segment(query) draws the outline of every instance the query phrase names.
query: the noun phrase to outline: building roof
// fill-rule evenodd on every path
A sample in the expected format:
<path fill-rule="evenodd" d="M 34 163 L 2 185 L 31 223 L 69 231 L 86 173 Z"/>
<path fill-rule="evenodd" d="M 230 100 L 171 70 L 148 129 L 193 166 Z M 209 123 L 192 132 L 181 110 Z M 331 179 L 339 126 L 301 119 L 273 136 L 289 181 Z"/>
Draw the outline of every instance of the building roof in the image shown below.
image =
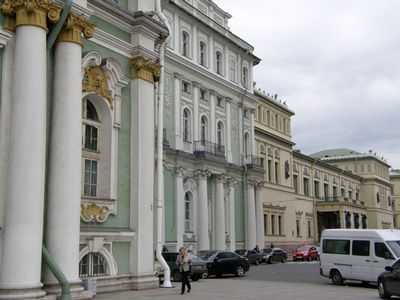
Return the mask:
<path fill-rule="evenodd" d="M 309 156 L 313 158 L 318 159 L 325 161 L 344 160 L 351 160 L 365 158 L 375 159 L 384 164 L 388 166 L 389 166 L 386 160 L 384 160 L 383 156 L 382 158 L 376 155 L 378 154 L 372 152 L 372 150 L 369 151 L 369 153 L 362 153 L 354 150 L 343 148 L 339 148 L 335 149 L 330 149 L 317 152 L 309 155 Z"/>

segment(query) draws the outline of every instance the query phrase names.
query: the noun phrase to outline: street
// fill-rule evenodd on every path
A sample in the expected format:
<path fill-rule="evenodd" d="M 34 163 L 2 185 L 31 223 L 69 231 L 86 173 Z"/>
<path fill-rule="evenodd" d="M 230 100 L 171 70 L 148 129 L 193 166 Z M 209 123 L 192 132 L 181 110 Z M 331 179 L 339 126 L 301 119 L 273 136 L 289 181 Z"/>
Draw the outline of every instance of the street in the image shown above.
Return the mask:
<path fill-rule="evenodd" d="M 330 300 L 348 300 L 361 299 L 359 300 L 380 299 L 375 285 L 364 286 L 360 283 L 346 283 L 342 286 L 335 286 L 331 284 L 329 279 L 320 276 L 318 262 L 287 262 L 268 265 L 251 266 L 250 271 L 242 278 L 236 278 L 232 276 L 224 276 L 221 278 L 210 278 L 196 282 L 192 282 L 192 290 L 190 294 L 180 295 L 180 283 L 172 282 L 174 288 L 165 289 L 161 288 L 152 290 L 130 291 L 108 294 L 97 295 L 95 299 L 111 299 L 116 300 L 139 299 L 143 300 L 148 299 L 162 299 L 169 300 L 186 297 L 192 299 L 251 299 L 258 300 L 271 299 L 276 300 L 299 299 L 315 300 L 319 299 Z"/>

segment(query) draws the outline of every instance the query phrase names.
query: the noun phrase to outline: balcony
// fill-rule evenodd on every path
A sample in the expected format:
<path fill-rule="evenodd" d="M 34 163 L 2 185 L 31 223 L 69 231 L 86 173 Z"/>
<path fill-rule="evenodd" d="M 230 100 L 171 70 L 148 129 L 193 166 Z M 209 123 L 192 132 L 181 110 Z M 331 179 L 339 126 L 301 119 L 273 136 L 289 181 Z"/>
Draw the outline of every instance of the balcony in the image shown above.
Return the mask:
<path fill-rule="evenodd" d="M 251 155 L 247 155 L 245 156 L 244 157 L 244 162 L 248 168 L 259 168 L 264 169 L 264 167 L 261 161 L 261 158 L 256 156 Z"/>
<path fill-rule="evenodd" d="M 225 146 L 211 142 L 206 140 L 201 140 L 199 141 L 195 141 L 194 144 L 194 154 L 199 157 L 206 157 L 207 155 L 211 155 L 220 158 L 225 159 Z"/>

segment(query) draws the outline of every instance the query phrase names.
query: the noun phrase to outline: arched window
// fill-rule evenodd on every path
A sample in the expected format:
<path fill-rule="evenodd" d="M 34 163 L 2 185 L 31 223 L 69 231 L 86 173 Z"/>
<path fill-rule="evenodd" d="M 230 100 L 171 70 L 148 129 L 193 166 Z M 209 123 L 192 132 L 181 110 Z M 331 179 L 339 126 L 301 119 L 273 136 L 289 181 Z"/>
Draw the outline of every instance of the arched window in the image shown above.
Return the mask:
<path fill-rule="evenodd" d="M 183 140 L 186 142 L 190 142 L 191 137 L 190 134 L 190 113 L 188 109 L 184 109 L 183 114 Z"/>
<path fill-rule="evenodd" d="M 82 277 L 92 277 L 103 276 L 107 275 L 107 262 L 105 258 L 101 253 L 97 252 L 91 252 L 89 253 L 83 257 L 79 263 L 79 276 Z"/>
<path fill-rule="evenodd" d="M 100 123 L 97 111 L 95 107 L 92 102 L 85 98 L 83 102 L 83 127 L 84 131 L 83 144 L 83 151 L 91 154 L 84 158 L 84 173 L 83 194 L 84 196 L 95 197 L 97 196 L 98 168 L 98 163 L 100 159 L 99 138 L 99 131 L 101 123 Z"/>
<path fill-rule="evenodd" d="M 189 57 L 189 34 L 187 32 L 183 31 L 182 34 L 182 55 L 186 57 Z"/>
<path fill-rule="evenodd" d="M 224 144 L 224 127 L 222 122 L 218 122 L 217 127 L 217 143 L 219 147 L 223 146 Z"/>
<path fill-rule="evenodd" d="M 190 193 L 188 192 L 186 192 L 185 197 L 185 232 L 189 232 L 192 231 L 192 211 L 193 213 L 192 204 L 192 198 Z"/>
<path fill-rule="evenodd" d="M 242 74 L 242 83 L 244 87 L 248 87 L 249 76 L 248 75 L 248 69 L 245 67 L 243 67 Z"/>
<path fill-rule="evenodd" d="M 208 137 L 208 121 L 206 116 L 202 116 L 201 119 L 201 144 L 204 146 Z"/>
<path fill-rule="evenodd" d="M 206 66 L 207 62 L 206 59 L 207 55 L 206 57 L 207 50 L 206 45 L 204 42 L 200 42 L 200 65 L 205 66 Z"/>
<path fill-rule="evenodd" d="M 222 53 L 219 51 L 217 51 L 216 54 L 216 73 L 220 75 L 222 75 Z"/>

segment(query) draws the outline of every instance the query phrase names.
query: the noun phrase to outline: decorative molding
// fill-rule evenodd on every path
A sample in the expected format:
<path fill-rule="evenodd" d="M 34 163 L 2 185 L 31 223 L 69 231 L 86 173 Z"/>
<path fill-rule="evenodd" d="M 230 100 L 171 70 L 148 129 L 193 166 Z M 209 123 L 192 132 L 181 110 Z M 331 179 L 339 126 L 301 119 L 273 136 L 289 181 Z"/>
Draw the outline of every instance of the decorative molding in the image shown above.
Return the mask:
<path fill-rule="evenodd" d="M 85 68 L 84 73 L 82 84 L 82 88 L 83 92 L 94 92 L 102 96 L 108 100 L 111 110 L 113 110 L 113 98 L 108 88 L 108 84 L 107 83 L 108 79 L 105 72 L 102 67 L 98 66 L 93 67 Z"/>
<path fill-rule="evenodd" d="M 299 216 L 303 215 L 303 211 L 295 211 L 296 216 Z"/>
<path fill-rule="evenodd" d="M 176 72 L 173 74 L 174 78 L 174 79 L 181 80 L 183 79 L 183 75 L 179 73 Z"/>
<path fill-rule="evenodd" d="M 2 29 L 0 29 L 0 48 L 3 48 L 11 38 L 12 38 L 13 34 L 9 32 Z"/>
<path fill-rule="evenodd" d="M 227 176 L 223 173 L 219 174 L 215 174 L 213 175 L 216 181 L 216 182 L 223 183 L 226 177 Z"/>
<path fill-rule="evenodd" d="M 150 59 L 146 59 L 142 56 L 138 56 L 138 57 L 133 58 L 130 63 L 131 71 L 131 79 L 140 79 L 153 83 L 157 82 L 159 79 L 161 71 L 161 67 L 160 65 L 155 63 L 151 60 Z"/>
<path fill-rule="evenodd" d="M 110 214 L 116 215 L 116 200 L 102 200 L 94 199 L 82 198 L 81 209 L 81 218 L 84 222 L 89 223 L 97 222 L 98 223 L 104 223 L 108 218 Z"/>
<path fill-rule="evenodd" d="M 179 177 L 183 177 L 184 169 L 182 166 L 178 166 L 176 167 L 175 168 L 175 174 Z"/>
<path fill-rule="evenodd" d="M 212 174 L 209 170 L 205 169 L 197 169 L 199 170 L 195 170 L 195 175 L 197 178 L 204 177 L 210 177 Z"/>
<path fill-rule="evenodd" d="M 93 37 L 95 27 L 94 23 L 90 22 L 86 17 L 82 15 L 78 15 L 74 13 L 70 13 L 58 37 L 57 42 L 70 42 L 78 44 L 83 47 L 81 40 L 81 34 L 83 33 L 84 37 L 88 39 Z"/>
<path fill-rule="evenodd" d="M 193 194 L 197 189 L 197 184 L 194 178 L 190 177 L 186 177 L 183 182 L 183 185 L 185 192 L 188 191 L 192 192 Z"/>
<path fill-rule="evenodd" d="M 5 21 L 4 28 L 9 30 L 14 31 L 17 26 L 33 26 L 38 27 L 43 29 L 47 32 L 48 31 L 47 24 L 47 20 L 51 23 L 57 23 L 60 18 L 60 14 L 62 10 L 62 6 L 52 3 L 48 0 L 21 0 L 15 1 L 9 0 L 5 0 L 1 6 L 1 10 L 5 16 Z"/>

